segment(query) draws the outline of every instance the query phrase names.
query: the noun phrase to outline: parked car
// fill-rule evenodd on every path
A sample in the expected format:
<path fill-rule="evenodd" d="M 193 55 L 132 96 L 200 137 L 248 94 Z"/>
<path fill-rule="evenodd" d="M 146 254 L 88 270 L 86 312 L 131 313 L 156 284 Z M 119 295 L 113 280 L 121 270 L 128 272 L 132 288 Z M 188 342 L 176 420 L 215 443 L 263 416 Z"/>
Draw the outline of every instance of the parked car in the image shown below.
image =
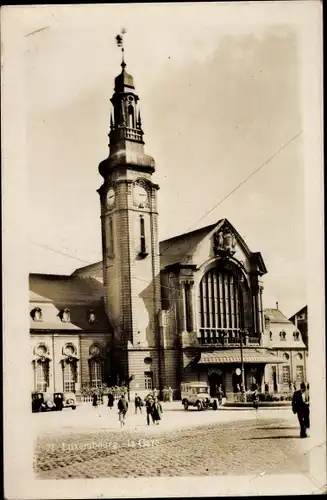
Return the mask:
<path fill-rule="evenodd" d="M 49 393 L 43 393 L 39 392 L 41 393 L 33 393 L 32 396 L 32 412 L 37 412 L 54 411 L 56 410 L 56 406 L 53 399 L 53 395 Z"/>
<path fill-rule="evenodd" d="M 63 398 L 62 399 L 64 408 L 72 408 L 72 410 L 75 410 L 77 406 L 77 404 L 76 397 L 74 393 L 64 393 L 62 394 Z"/>
<path fill-rule="evenodd" d="M 43 393 L 32 393 L 32 412 L 37 412 L 42 411 L 41 408 L 44 403 L 44 398 Z"/>
<path fill-rule="evenodd" d="M 211 408 L 217 411 L 218 407 L 218 398 L 211 398 L 209 392 L 209 387 L 207 384 L 199 382 L 181 383 L 181 393 L 182 403 L 186 411 L 190 406 L 197 407 L 198 410 L 202 410 Z"/>
<path fill-rule="evenodd" d="M 75 410 L 77 406 L 75 393 L 65 393 L 57 392 L 53 394 L 47 393 L 32 393 L 32 412 L 60 411 L 64 408 L 71 408 Z"/>

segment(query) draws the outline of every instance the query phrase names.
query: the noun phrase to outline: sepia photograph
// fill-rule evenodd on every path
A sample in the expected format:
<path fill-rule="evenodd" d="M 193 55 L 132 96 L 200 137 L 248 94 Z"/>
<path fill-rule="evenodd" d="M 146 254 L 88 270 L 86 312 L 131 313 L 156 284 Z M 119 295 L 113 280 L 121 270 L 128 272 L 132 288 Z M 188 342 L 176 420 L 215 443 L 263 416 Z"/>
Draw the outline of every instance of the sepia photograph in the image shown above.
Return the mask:
<path fill-rule="evenodd" d="M 2 8 L 2 146 L 3 156 L 4 402 L 5 478 L 6 498 L 115 498 L 326 493 L 325 335 L 324 310 L 322 118 L 322 19 L 320 1 L 252 2 L 19 6 Z"/>

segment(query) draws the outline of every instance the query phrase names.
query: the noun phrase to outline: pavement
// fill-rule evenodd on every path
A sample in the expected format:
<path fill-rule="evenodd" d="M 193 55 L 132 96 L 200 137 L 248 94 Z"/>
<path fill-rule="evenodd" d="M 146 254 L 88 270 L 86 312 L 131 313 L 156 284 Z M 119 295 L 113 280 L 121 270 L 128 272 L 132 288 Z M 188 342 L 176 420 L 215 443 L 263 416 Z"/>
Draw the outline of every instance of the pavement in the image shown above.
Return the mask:
<path fill-rule="evenodd" d="M 180 401 L 170 403 L 162 403 L 163 411 L 163 416 L 159 426 L 147 426 L 145 409 L 142 415 L 134 413 L 134 407 L 131 403 L 126 419 L 125 430 L 131 432 L 146 428 L 148 433 L 160 433 L 174 429 L 177 430 L 202 425 L 219 424 L 227 422 L 256 421 L 260 418 L 266 420 L 278 418 L 298 423 L 290 408 L 260 409 L 256 412 L 253 408 L 243 409 L 225 409 L 198 411 L 195 407 L 185 411 Z M 68 408 L 60 412 L 36 413 L 32 415 L 32 422 L 36 436 L 83 432 L 96 433 L 101 430 L 106 431 L 121 432 L 118 420 L 118 412 L 116 406 L 112 409 L 102 405 L 96 408 L 92 407 L 91 403 L 81 404 L 75 411 Z"/>
<path fill-rule="evenodd" d="M 46 433 L 39 426 L 34 461 L 34 469 L 37 478 L 50 479 L 81 478 L 122 478 L 194 476 L 210 476 L 282 474 L 307 474 L 309 470 L 309 460 L 310 438 L 300 439 L 296 416 L 284 415 L 279 411 L 269 416 L 267 411 L 245 415 L 245 411 L 233 413 L 233 420 L 228 419 L 230 411 L 202 412 L 167 409 L 159 426 L 146 426 L 142 415 L 129 415 L 126 427 L 119 429 L 116 411 L 109 416 L 110 409 L 102 408 L 92 414 L 88 408 L 80 408 L 80 412 L 65 415 L 63 411 L 61 419 L 66 420 L 66 427 L 61 427 L 57 421 L 57 429 Z M 38 414 L 35 421 L 39 423 L 55 414 L 41 414 L 41 419 Z M 92 423 L 91 432 L 82 425 L 83 414 L 88 426 Z M 68 420 L 73 418 L 78 425 L 72 429 Z"/>

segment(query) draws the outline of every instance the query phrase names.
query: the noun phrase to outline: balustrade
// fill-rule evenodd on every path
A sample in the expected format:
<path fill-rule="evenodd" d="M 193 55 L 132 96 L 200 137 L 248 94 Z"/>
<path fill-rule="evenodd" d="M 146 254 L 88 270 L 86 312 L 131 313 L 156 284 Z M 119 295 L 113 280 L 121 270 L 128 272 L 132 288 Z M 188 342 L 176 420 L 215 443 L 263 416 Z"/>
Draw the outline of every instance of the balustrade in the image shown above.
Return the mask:
<path fill-rule="evenodd" d="M 229 329 L 205 328 L 200 328 L 200 336 L 198 339 L 200 345 L 207 345 L 230 346 L 240 346 L 241 342 L 241 338 L 243 341 L 243 345 L 260 345 L 260 338 L 243 334 L 241 337 L 240 333 L 240 329 Z"/>

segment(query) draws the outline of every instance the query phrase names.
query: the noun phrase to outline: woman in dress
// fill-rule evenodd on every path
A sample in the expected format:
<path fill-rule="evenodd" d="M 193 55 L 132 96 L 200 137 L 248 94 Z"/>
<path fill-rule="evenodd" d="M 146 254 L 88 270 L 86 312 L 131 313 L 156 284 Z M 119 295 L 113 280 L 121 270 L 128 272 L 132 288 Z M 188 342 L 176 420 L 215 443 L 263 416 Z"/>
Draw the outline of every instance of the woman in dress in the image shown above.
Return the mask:
<path fill-rule="evenodd" d="M 162 407 L 157 397 L 154 398 L 153 408 L 153 412 L 152 416 L 153 420 L 156 425 L 159 425 L 159 421 L 161 420 L 162 411 Z"/>

